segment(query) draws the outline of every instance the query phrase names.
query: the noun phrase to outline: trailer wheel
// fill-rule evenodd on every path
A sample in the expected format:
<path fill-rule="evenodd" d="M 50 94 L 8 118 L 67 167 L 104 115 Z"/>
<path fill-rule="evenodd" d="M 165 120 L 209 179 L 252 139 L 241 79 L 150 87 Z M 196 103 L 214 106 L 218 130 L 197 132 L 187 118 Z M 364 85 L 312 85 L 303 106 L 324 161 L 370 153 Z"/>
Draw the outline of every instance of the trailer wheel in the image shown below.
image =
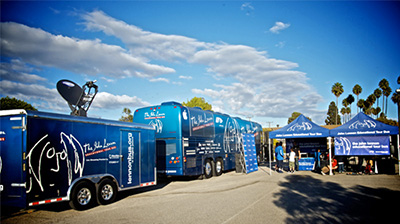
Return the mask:
<path fill-rule="evenodd" d="M 204 168 L 204 172 L 205 178 L 211 178 L 213 175 L 214 166 L 213 162 L 209 159 L 208 158 L 205 162 Z"/>
<path fill-rule="evenodd" d="M 218 176 L 222 175 L 223 169 L 223 163 L 222 159 L 217 159 L 215 165 L 215 175 Z"/>
<path fill-rule="evenodd" d="M 116 199 L 117 193 L 117 187 L 115 183 L 112 180 L 108 179 L 103 179 L 99 184 L 97 190 L 97 200 L 99 204 L 104 205 L 112 203 Z"/>
<path fill-rule="evenodd" d="M 69 203 L 72 208 L 78 210 L 84 210 L 89 208 L 94 204 L 94 200 L 95 192 L 93 184 L 90 183 L 86 181 L 85 181 L 76 184 L 72 191 L 71 198 L 71 199 Z"/>

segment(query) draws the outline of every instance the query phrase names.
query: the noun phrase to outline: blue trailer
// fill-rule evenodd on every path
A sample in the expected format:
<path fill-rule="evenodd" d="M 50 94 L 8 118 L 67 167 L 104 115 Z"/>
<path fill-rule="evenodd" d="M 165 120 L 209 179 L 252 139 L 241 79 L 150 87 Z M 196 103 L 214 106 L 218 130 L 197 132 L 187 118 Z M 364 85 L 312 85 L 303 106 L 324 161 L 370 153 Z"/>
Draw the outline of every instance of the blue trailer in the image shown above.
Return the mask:
<path fill-rule="evenodd" d="M 19 110 L 2 110 L 0 114 L 0 180 L 1 206 L 11 206 L 24 207 L 68 200 L 72 208 L 79 209 L 85 209 L 96 203 L 107 204 L 115 200 L 118 191 L 147 186 L 156 184 L 155 130 L 152 126 L 139 124 L 48 113 Z"/>
<path fill-rule="evenodd" d="M 186 107 L 176 102 L 165 102 L 160 105 L 147 107 L 135 110 L 133 121 L 137 123 L 148 124 L 154 126 L 156 130 L 157 168 L 158 172 L 163 173 L 169 176 L 182 176 L 203 175 L 208 178 L 221 175 L 223 171 L 230 170 L 235 168 L 235 156 L 241 148 L 242 140 L 241 133 L 250 133 L 256 135 L 256 144 L 258 153 L 260 153 L 260 138 L 262 130 L 261 125 L 254 122 L 246 121 L 239 118 L 233 118 L 228 115 L 210 111 L 206 111 L 199 108 Z"/>

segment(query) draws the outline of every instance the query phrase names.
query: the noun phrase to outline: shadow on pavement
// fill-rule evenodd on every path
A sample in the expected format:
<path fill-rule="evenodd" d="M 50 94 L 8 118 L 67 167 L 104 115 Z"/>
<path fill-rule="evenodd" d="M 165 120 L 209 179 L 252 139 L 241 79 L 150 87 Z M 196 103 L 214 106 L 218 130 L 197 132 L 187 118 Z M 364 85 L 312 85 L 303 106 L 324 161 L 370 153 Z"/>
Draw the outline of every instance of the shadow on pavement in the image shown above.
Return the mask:
<path fill-rule="evenodd" d="M 288 180 L 279 184 L 283 189 L 274 195 L 274 204 L 279 207 L 285 209 L 289 216 L 286 220 L 286 223 L 381 223 L 385 221 L 392 222 L 398 218 L 398 204 L 400 197 L 400 191 L 395 191 L 383 188 L 372 188 L 359 185 L 351 188 L 343 188 L 340 184 L 332 182 L 324 182 L 307 175 L 293 175 L 285 177 Z"/>

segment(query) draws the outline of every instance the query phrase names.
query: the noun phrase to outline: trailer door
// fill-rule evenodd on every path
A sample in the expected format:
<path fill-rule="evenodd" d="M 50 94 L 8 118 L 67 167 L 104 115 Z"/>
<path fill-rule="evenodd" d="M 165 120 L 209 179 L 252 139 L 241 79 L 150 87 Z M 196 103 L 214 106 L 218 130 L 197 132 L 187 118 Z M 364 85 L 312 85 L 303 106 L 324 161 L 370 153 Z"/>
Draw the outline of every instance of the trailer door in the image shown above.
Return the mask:
<path fill-rule="evenodd" d="M 19 115 L 1 116 L 0 119 L 0 188 L 2 204 L 11 206 L 26 207 L 25 171 L 26 167 L 25 161 L 26 133 L 25 129 L 26 119 L 26 114 L 17 114 Z"/>
<path fill-rule="evenodd" d="M 121 133 L 121 148 L 120 146 L 121 152 L 120 151 L 121 159 L 121 170 L 120 183 L 122 188 L 127 188 L 139 185 L 140 181 L 140 140 L 140 132 L 131 130 L 122 130 Z"/>

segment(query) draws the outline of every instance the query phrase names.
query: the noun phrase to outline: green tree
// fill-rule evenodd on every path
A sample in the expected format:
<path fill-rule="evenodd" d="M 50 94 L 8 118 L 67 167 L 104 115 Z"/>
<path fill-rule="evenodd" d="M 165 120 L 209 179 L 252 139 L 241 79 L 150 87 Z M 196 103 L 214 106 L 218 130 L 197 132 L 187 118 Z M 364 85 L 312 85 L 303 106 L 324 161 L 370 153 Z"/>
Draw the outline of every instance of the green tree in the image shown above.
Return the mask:
<path fill-rule="evenodd" d="M 204 110 L 212 110 L 212 105 L 206 102 L 204 98 L 200 97 L 193 97 L 192 99 L 182 103 L 183 106 L 192 107 L 199 107 L 203 109 Z"/>
<path fill-rule="evenodd" d="M 291 116 L 291 117 L 288 118 L 288 124 L 289 124 L 293 121 L 299 116 L 302 114 L 299 112 L 293 112 Z M 309 117 L 306 117 L 311 121 L 313 120 Z"/>
<path fill-rule="evenodd" d="M 336 96 L 336 105 L 338 105 L 338 97 L 344 92 L 343 87 L 341 83 L 338 82 L 336 83 L 332 86 L 332 91 L 331 89 L 332 93 Z M 338 116 L 338 111 L 336 111 L 335 125 L 336 124 L 338 119 L 337 119 L 339 115 Z"/>
<path fill-rule="evenodd" d="M 123 109 L 123 114 L 119 120 L 120 121 L 129 122 L 133 122 L 133 118 L 132 111 L 130 109 L 126 108 Z"/>
<path fill-rule="evenodd" d="M 361 86 L 357 84 L 353 87 L 353 92 L 357 97 L 357 105 L 359 101 L 359 95 L 361 94 L 362 90 Z M 357 107 L 357 113 L 359 112 L 358 108 L 360 107 Z"/>
<path fill-rule="evenodd" d="M 22 100 L 17 99 L 15 98 L 11 98 L 7 96 L 0 99 L 0 108 L 1 110 L 14 109 L 21 109 L 37 111 L 37 109 L 30 104 Z"/>
<path fill-rule="evenodd" d="M 334 101 L 332 101 L 329 106 L 327 114 L 328 115 L 325 121 L 326 125 L 333 125 L 337 123 L 335 121 L 336 117 L 337 112 L 338 114 L 338 110 L 337 106 L 336 106 Z M 340 121 L 340 117 L 339 116 L 339 121 L 340 123 L 338 124 L 342 124 L 341 123 Z"/>

